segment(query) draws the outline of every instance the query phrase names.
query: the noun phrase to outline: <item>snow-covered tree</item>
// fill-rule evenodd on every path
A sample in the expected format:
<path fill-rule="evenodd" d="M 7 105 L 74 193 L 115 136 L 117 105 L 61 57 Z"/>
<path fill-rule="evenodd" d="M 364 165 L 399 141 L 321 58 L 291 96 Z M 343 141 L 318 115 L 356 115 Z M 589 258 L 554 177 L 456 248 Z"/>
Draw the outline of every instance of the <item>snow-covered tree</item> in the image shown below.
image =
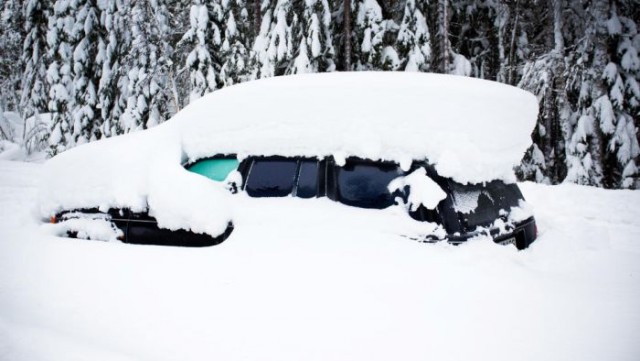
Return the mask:
<path fill-rule="evenodd" d="M 130 16 L 136 16 L 127 14 L 130 4 L 128 0 L 111 0 L 103 3 L 100 8 L 101 12 L 100 23 L 106 37 L 98 39 L 98 49 L 97 62 L 102 64 L 98 86 L 98 102 L 100 110 L 99 116 L 102 123 L 102 132 L 105 137 L 123 133 L 123 127 L 120 123 L 126 104 L 127 81 L 125 71 L 123 67 L 124 57 L 131 51 L 136 51 L 135 47 L 131 49 L 130 32 L 126 19 Z"/>
<path fill-rule="evenodd" d="M 568 106 L 565 79 L 565 69 L 564 58 L 565 48 L 563 35 L 563 0 L 549 0 L 548 5 L 553 10 L 550 15 L 549 23 L 553 25 L 553 31 L 548 33 L 547 44 L 553 44 L 553 48 L 541 56 L 526 63 L 523 72 L 523 76 L 518 86 L 535 94 L 538 98 L 540 106 L 538 122 L 532 136 L 534 143 L 525 156 L 520 170 L 522 178 L 547 183 L 559 183 L 565 178 L 567 173 L 565 147 L 570 110 Z M 504 71 L 502 66 L 499 71 Z"/>
<path fill-rule="evenodd" d="M 396 51 L 389 43 L 393 33 L 397 32 L 398 27 L 392 19 L 384 19 L 381 8 L 376 0 L 358 0 L 356 3 L 356 15 L 355 30 L 357 42 L 353 50 L 354 50 L 357 60 L 355 67 L 356 70 L 397 70 L 401 65 L 399 57 Z"/>
<path fill-rule="evenodd" d="M 186 60 L 186 64 L 190 72 L 190 78 L 191 88 L 190 97 L 191 102 L 207 93 L 215 90 L 218 86 L 218 72 L 220 68 L 220 64 L 215 64 L 214 56 L 222 44 L 222 32 L 219 26 L 224 14 L 220 0 L 193 0 L 190 10 L 190 27 L 183 37 L 181 41 L 191 43 L 193 47 Z"/>
<path fill-rule="evenodd" d="M 605 0 L 594 0 L 586 10 L 585 15 L 586 19 L 585 40 L 580 43 L 576 53 L 570 61 L 573 65 L 569 68 L 570 96 L 577 98 L 577 110 L 570 119 L 571 125 L 568 147 L 568 173 L 566 181 L 599 186 L 605 185 L 604 176 L 607 172 L 606 155 L 606 147 L 607 139 L 614 133 L 616 126 L 616 120 L 608 94 L 606 85 L 602 77 L 605 68 L 609 62 L 607 49 L 608 45 L 608 31 L 605 23 L 610 11 L 609 2 Z"/>
<path fill-rule="evenodd" d="M 47 82 L 49 86 L 49 95 L 48 108 L 51 113 L 52 125 L 49 139 L 50 153 L 54 155 L 73 145 L 72 135 L 74 131 L 73 126 L 71 110 L 74 104 L 74 99 L 72 95 L 72 85 L 73 81 L 72 64 L 73 57 L 72 52 L 72 29 L 74 22 L 71 5 L 69 1 L 60 0 L 55 2 L 53 9 L 53 15 L 49 18 L 47 31 L 48 57 L 50 61 L 47 71 Z"/>
<path fill-rule="evenodd" d="M 23 22 L 24 24 L 24 18 L 22 10 L 22 0 L 4 0 L 0 8 L 0 98 L 3 98 L 5 110 L 11 109 L 19 112 L 22 65 L 20 57 L 22 53 L 22 46 L 25 36 Z"/>
<path fill-rule="evenodd" d="M 169 31 L 169 14 L 163 1 L 159 0 L 148 1 L 138 0 L 133 0 L 128 24 L 132 34 L 131 49 L 125 58 L 125 64 L 128 72 L 127 83 L 127 97 L 126 110 L 122 117 L 122 128 L 127 132 L 136 129 L 146 129 L 162 122 L 170 117 L 171 87 L 169 80 L 171 61 L 168 55 L 172 50 L 167 41 L 167 35 Z"/>
<path fill-rule="evenodd" d="M 323 72 L 335 70 L 335 63 L 334 59 L 335 53 L 330 25 L 331 23 L 331 11 L 327 0 L 305 0 L 301 16 L 296 28 L 293 29 L 294 43 L 298 43 L 297 52 L 292 64 L 287 71 L 288 73 Z"/>
<path fill-rule="evenodd" d="M 433 50 L 432 70 L 442 73 L 469 76 L 472 72 L 471 64 L 467 58 L 460 51 L 461 44 L 454 44 L 451 34 L 455 28 L 453 25 L 461 24 L 469 19 L 457 19 L 457 22 L 452 22 L 453 16 L 459 16 L 468 13 L 467 11 L 463 12 L 459 9 L 466 9 L 467 2 L 463 1 L 450 2 L 449 0 L 439 0 L 429 3 L 429 11 L 431 14 L 432 23 L 431 28 Z M 464 35 L 457 40 L 465 39 Z"/>
<path fill-rule="evenodd" d="M 249 33 L 251 24 L 248 11 L 244 0 L 223 0 L 222 4 L 224 15 L 222 23 L 224 31 L 220 55 L 222 63 L 220 73 L 220 77 L 224 86 L 232 85 L 247 80 L 250 73 L 250 59 Z"/>
<path fill-rule="evenodd" d="M 255 40 L 253 48 L 254 53 L 252 62 L 254 68 L 252 78 L 263 78 L 277 75 L 281 75 L 285 73 L 294 56 L 294 40 L 292 34 L 292 25 L 298 22 L 298 17 L 292 9 L 292 4 L 290 0 L 265 0 L 262 4 L 262 23 L 258 34 Z"/>
<path fill-rule="evenodd" d="M 104 44 L 100 22 L 100 10 L 94 0 L 72 0 L 71 5 L 74 16 L 74 23 L 71 29 L 71 35 L 73 50 L 73 94 L 74 102 L 72 110 L 73 122 L 73 131 L 72 135 L 74 144 L 80 144 L 99 139 L 103 137 L 103 126 L 104 120 L 101 115 L 98 93 L 99 84 L 104 59 L 99 56 L 100 43 Z"/>
<path fill-rule="evenodd" d="M 47 21 L 49 15 L 48 1 L 36 0 L 27 0 L 24 7 L 25 25 L 26 34 L 22 51 L 22 63 L 24 67 L 22 78 L 22 90 L 21 105 L 24 119 L 47 111 L 48 87 L 46 81 L 46 68 L 48 61 L 46 52 L 47 46 L 46 33 L 47 35 Z"/>
<path fill-rule="evenodd" d="M 415 0 L 406 0 L 404 10 L 403 17 L 400 24 L 396 42 L 396 48 L 400 58 L 401 66 L 405 71 L 426 71 L 430 70 L 431 50 L 430 36 L 427 24 L 426 19 L 423 13 L 424 9 L 421 9 Z"/>
<path fill-rule="evenodd" d="M 634 4 L 630 1 L 620 1 L 612 3 L 609 17 L 606 22 L 607 30 L 609 37 L 609 44 L 614 46 L 614 51 L 609 54 L 610 62 L 606 65 L 602 76 L 608 90 L 608 98 L 611 103 L 612 121 L 615 125 L 615 129 L 609 138 L 606 147 L 606 153 L 608 165 L 605 169 L 605 186 L 615 188 L 621 187 L 626 188 L 640 186 L 640 173 L 637 166 L 638 157 L 640 153 L 637 126 L 640 122 L 640 89 L 638 85 L 640 78 L 640 36 L 636 21 L 632 16 Z"/>

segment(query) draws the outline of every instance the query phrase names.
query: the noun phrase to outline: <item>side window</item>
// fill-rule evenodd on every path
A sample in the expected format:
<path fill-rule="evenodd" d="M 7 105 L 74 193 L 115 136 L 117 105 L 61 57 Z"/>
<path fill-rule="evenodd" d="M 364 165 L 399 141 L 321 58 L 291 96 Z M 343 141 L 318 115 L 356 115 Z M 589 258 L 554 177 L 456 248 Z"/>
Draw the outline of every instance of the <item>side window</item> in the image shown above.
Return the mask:
<path fill-rule="evenodd" d="M 297 162 L 295 159 L 273 158 L 267 158 L 263 159 L 254 159 L 250 167 L 245 189 L 248 194 L 253 197 L 281 197 L 286 196 L 292 193 L 297 172 Z"/>
<path fill-rule="evenodd" d="M 214 158 L 210 159 L 202 159 L 190 165 L 185 168 L 189 171 L 206 177 L 212 180 L 220 182 L 225 180 L 230 173 L 238 168 L 239 163 L 237 159 L 233 158 Z"/>
<path fill-rule="evenodd" d="M 380 209 L 388 207 L 394 204 L 394 198 L 388 189 L 389 183 L 394 179 L 404 174 L 397 164 L 384 162 L 359 161 L 348 161 L 345 167 L 336 167 L 337 187 L 337 200 L 344 204 L 366 208 L 376 208 Z"/>
<path fill-rule="evenodd" d="M 296 196 L 302 198 L 310 198 L 314 197 L 318 195 L 318 184 L 319 162 L 316 160 L 301 160 L 299 168 L 297 186 L 296 192 Z"/>

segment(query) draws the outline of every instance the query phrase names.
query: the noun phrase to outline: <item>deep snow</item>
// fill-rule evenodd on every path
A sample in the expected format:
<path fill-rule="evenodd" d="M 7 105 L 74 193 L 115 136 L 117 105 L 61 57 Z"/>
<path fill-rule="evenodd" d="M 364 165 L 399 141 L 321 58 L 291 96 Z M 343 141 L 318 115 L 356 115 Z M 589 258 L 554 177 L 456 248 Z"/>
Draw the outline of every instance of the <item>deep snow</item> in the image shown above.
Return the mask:
<path fill-rule="evenodd" d="M 441 243 L 424 245 L 397 235 L 404 225 L 388 222 L 393 212 L 352 208 L 323 199 L 251 199 L 238 194 L 238 202 L 246 205 L 244 213 L 235 215 L 236 229 L 228 240 L 216 247 L 196 249 L 131 245 L 50 237 L 48 228 L 38 223 L 36 184 L 42 165 L 0 161 L 0 360 L 429 360 L 639 360 L 640 350 L 640 191 L 611 191 L 571 185 L 549 186 L 527 183 L 520 185 L 536 216 L 541 237 L 525 252 L 480 241 L 456 247 Z"/>

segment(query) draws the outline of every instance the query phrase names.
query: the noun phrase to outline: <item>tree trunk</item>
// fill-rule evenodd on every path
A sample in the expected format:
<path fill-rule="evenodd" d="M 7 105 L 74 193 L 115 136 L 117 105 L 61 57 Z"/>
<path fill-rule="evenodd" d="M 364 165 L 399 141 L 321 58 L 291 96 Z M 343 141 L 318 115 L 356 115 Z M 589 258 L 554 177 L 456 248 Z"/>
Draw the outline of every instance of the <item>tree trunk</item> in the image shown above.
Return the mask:
<path fill-rule="evenodd" d="M 347 71 L 353 70 L 351 68 L 351 32 L 351 0 L 343 0 L 343 22 L 344 54 L 344 70 Z"/>
<path fill-rule="evenodd" d="M 438 5 L 438 21 L 440 24 L 439 34 L 440 36 L 439 46 L 440 60 L 439 68 L 440 72 L 445 74 L 449 72 L 449 66 L 450 58 L 449 60 L 450 47 L 449 38 L 448 9 L 448 0 L 439 0 Z"/>
<path fill-rule="evenodd" d="M 593 39 L 594 48 L 592 69 L 591 69 L 593 77 L 591 80 L 593 83 L 592 102 L 594 102 L 599 98 L 608 94 L 607 88 L 601 75 L 608 62 L 608 31 L 605 22 L 609 15 L 609 4 L 608 0 L 594 0 L 591 19 L 594 28 Z M 593 114 L 596 121 L 594 125 L 594 133 L 591 142 L 590 151 L 596 173 L 601 172 L 596 177 L 600 176 L 607 177 L 607 175 L 601 173 L 604 169 L 606 146 L 605 136 L 600 126 L 600 118 L 598 114 Z M 602 186 L 603 179 L 596 179 L 596 185 Z M 595 112 L 595 108 L 591 107 L 592 110 Z"/>

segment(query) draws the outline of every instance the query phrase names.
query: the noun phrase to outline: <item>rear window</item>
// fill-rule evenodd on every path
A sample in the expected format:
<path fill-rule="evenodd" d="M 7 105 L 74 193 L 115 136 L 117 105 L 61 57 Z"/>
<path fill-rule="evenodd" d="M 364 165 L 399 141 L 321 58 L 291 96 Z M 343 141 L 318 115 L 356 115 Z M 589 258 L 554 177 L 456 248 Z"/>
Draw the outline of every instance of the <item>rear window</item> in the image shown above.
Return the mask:
<path fill-rule="evenodd" d="M 494 181 L 484 185 L 480 184 L 462 185 L 458 183 L 452 182 L 451 187 L 453 198 L 452 198 L 455 211 L 459 213 L 465 226 L 472 228 L 489 225 L 501 216 L 501 210 L 508 211 L 512 207 L 517 206 L 523 197 L 519 189 L 516 184 L 506 184 L 501 181 Z"/>
<path fill-rule="evenodd" d="M 238 168 L 239 162 L 236 158 L 216 158 L 212 159 L 206 159 L 200 160 L 186 167 L 188 171 L 201 175 L 218 182 L 224 181 L 230 173 Z"/>
<path fill-rule="evenodd" d="M 387 187 L 392 180 L 404 174 L 396 164 L 383 162 L 353 161 L 348 163 L 343 167 L 336 167 L 337 185 L 337 199 L 344 204 L 366 208 L 376 208 L 380 209 L 388 207 L 394 204 L 394 196 L 389 192 Z"/>

